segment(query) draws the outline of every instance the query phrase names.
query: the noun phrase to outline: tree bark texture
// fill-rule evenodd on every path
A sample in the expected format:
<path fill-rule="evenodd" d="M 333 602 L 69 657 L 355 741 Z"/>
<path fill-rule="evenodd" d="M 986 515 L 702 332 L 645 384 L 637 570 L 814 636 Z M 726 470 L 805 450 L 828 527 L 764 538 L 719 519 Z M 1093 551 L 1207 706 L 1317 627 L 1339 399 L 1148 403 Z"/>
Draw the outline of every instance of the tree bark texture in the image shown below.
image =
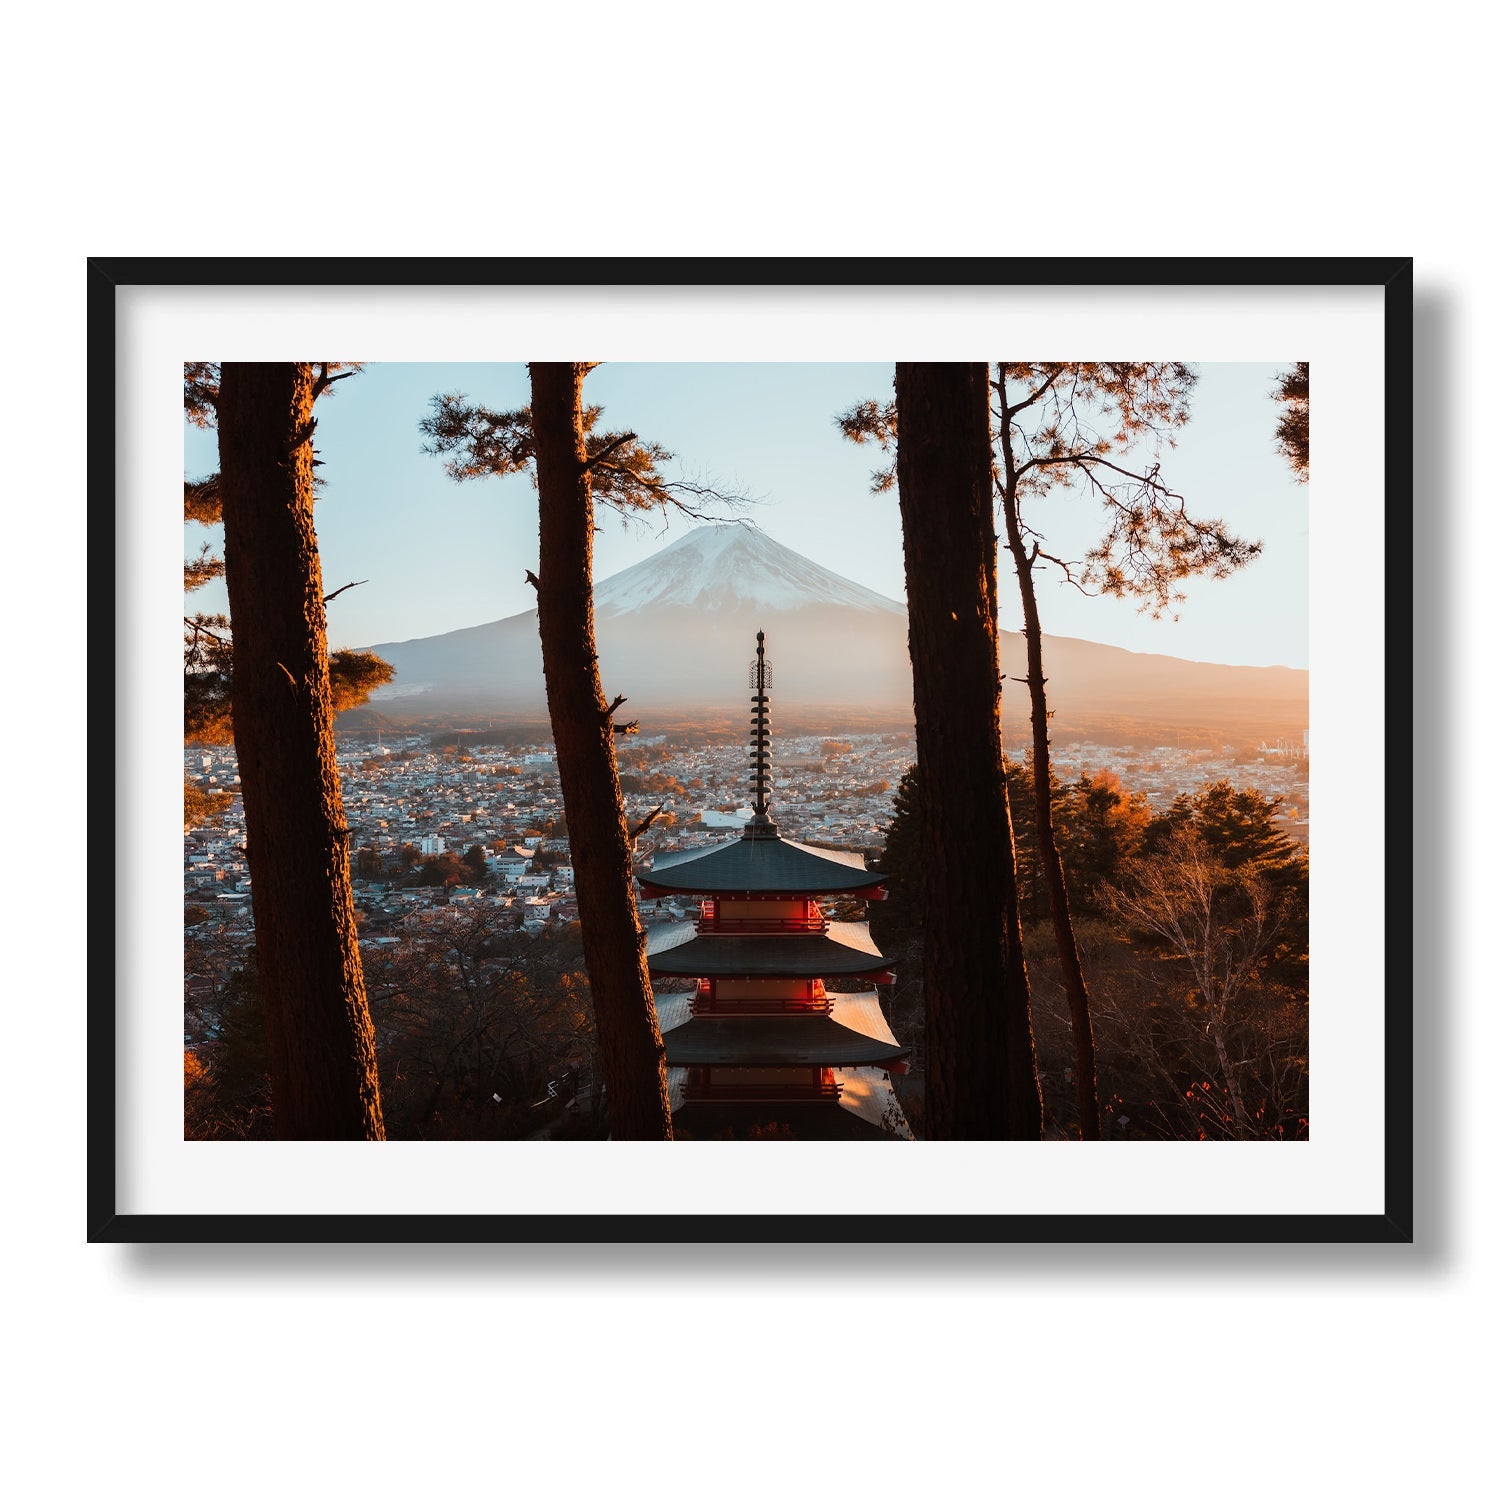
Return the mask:
<path fill-rule="evenodd" d="M 612 1138 L 669 1140 L 672 1134 L 664 1052 L 646 962 L 646 943 L 636 904 L 630 839 L 624 814 L 614 746 L 614 725 L 599 675 L 594 626 L 592 582 L 593 504 L 582 422 L 582 367 L 576 364 L 533 363 L 530 367 L 540 526 L 537 596 L 544 675 L 565 808 L 585 960 L 592 995 Z"/>
<path fill-rule="evenodd" d="M 1033 559 L 1027 554 L 1010 474 L 1013 465 L 1008 439 L 1004 448 L 1008 474 L 1001 493 L 1008 543 L 1014 562 L 1021 597 L 1027 655 L 1027 676 L 1031 710 L 1035 820 L 1038 851 L 1047 886 L 1055 944 L 1068 1002 L 1073 1040 L 1075 1084 L 1082 1140 L 1101 1139 L 1096 1057 L 1088 994 L 1071 917 L 1066 879 L 1055 836 L 1051 789 L 1050 747 L 1041 632 L 1033 575 Z"/>
<path fill-rule="evenodd" d="M 927 1135 L 936 1139 L 1038 1139 L 1042 1121 L 1019 912 L 1013 839 L 1003 761 L 987 367 L 983 364 L 897 364 L 895 384 L 899 424 L 897 472 L 904 545 L 918 762 L 922 778 L 927 869 L 924 907 Z"/>
<path fill-rule="evenodd" d="M 322 575 L 313 522 L 313 367 L 304 363 L 224 363 L 218 405 L 225 571 L 234 640 L 232 695 L 234 734 L 244 808 L 258 966 L 268 1035 L 275 1129 L 283 1140 L 384 1139 L 373 1030 L 367 1005 L 351 889 L 348 835 L 335 756 Z"/>

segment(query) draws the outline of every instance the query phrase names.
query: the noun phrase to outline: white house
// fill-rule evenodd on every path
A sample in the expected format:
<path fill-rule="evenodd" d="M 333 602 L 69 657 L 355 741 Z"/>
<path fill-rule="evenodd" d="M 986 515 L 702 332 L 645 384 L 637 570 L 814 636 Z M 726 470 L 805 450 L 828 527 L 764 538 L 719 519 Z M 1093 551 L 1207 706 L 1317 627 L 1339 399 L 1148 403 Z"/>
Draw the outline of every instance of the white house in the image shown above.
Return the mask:
<path fill-rule="evenodd" d="M 715 809 L 705 809 L 700 815 L 702 826 L 713 829 L 743 829 L 753 815 L 752 808 L 744 807 L 730 813 L 725 813 Z"/>

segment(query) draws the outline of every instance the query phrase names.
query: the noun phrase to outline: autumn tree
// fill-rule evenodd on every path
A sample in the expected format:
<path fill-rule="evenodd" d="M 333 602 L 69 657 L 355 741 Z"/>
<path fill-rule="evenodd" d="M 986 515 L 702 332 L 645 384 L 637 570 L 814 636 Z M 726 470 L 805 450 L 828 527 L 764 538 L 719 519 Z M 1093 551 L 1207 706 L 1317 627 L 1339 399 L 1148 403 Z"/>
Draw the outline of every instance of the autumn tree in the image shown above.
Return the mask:
<path fill-rule="evenodd" d="M 1279 823 L 1282 799 L 1220 780 L 1192 792 L 1179 795 L 1165 813 L 1151 821 L 1142 833 L 1141 852 L 1147 855 L 1161 854 L 1178 832 L 1190 832 L 1201 841 L 1208 854 L 1231 872 L 1252 875 L 1276 897 L 1282 916 L 1268 959 L 1269 966 L 1281 981 L 1306 989 L 1308 952 L 1309 866 L 1306 849 L 1289 837 Z"/>
<path fill-rule="evenodd" d="M 1106 883 L 1118 882 L 1123 866 L 1139 854 L 1153 817 L 1145 793 L 1125 791 L 1118 776 L 1107 769 L 1084 775 L 1054 792 L 1053 803 L 1057 838 L 1069 889 L 1084 910 L 1097 910 L 1097 892 Z"/>
<path fill-rule="evenodd" d="M 1128 927 L 1149 934 L 1185 964 L 1192 983 L 1186 999 L 1199 1013 L 1203 1030 L 1211 1042 L 1236 1135 L 1246 1139 L 1255 1133 L 1239 1074 L 1249 1059 L 1236 1055 L 1233 1039 L 1242 995 L 1263 971 L 1285 915 L 1285 904 L 1251 863 L 1233 869 L 1213 854 L 1199 834 L 1189 827 L 1175 829 L 1160 852 L 1130 866 L 1120 887 L 1106 886 L 1102 894 L 1109 910 Z"/>
<path fill-rule="evenodd" d="M 645 939 L 636 904 L 629 829 L 622 804 L 614 737 L 633 726 L 614 722 L 625 697 L 606 698 L 599 673 L 594 622 L 592 562 L 596 504 L 624 514 L 674 507 L 696 515 L 695 504 L 710 495 L 704 488 L 665 479 L 659 468 L 673 455 L 627 431 L 597 431 L 602 409 L 583 404 L 582 385 L 591 364 L 532 363 L 530 407 L 497 413 L 454 393 L 438 396 L 422 426 L 429 452 L 443 458 L 448 475 L 462 481 L 529 471 L 539 502 L 539 567 L 534 578 L 545 683 L 568 828 L 585 957 L 613 1135 L 617 1139 L 670 1139 L 672 1131 L 663 1048 L 647 969 Z"/>
<path fill-rule="evenodd" d="M 1275 433 L 1275 444 L 1299 483 L 1307 483 L 1310 471 L 1310 363 L 1302 360 L 1278 375 L 1272 397 L 1282 406 Z"/>
<path fill-rule="evenodd" d="M 184 785 L 184 830 L 188 831 L 203 824 L 213 822 L 226 811 L 232 802 L 232 794 L 222 790 L 206 788 L 185 780 Z"/>
<path fill-rule="evenodd" d="M 224 527 L 224 567 L 233 631 L 230 707 L 244 809 L 259 981 L 265 1016 L 276 1133 L 283 1139 L 383 1139 L 374 1044 L 357 941 L 350 878 L 350 851 L 333 743 L 334 700 L 326 639 L 325 595 L 313 519 L 315 402 L 339 376 L 328 363 L 226 363 L 194 388 L 194 367 L 188 370 L 188 401 L 210 401 L 220 440 L 217 500 Z"/>
<path fill-rule="evenodd" d="M 1003 757 L 987 367 L 982 364 L 897 363 L 894 406 L 901 413 L 895 470 L 903 532 L 918 764 L 922 780 L 925 879 L 923 966 L 926 1015 L 927 1135 L 935 1139 L 1037 1139 L 1041 1134 L 1042 1108 L 1031 1027 L 1029 988 L 1021 940 L 1014 852 Z"/>
<path fill-rule="evenodd" d="M 576 1090 L 597 1076 L 596 1051 L 577 928 L 531 937 L 515 929 L 507 912 L 486 905 L 453 907 L 431 925 L 407 931 L 398 941 L 370 953 L 367 966 L 370 1006 L 378 1034 L 387 1129 L 392 1139 L 527 1139 L 544 1126 L 556 1132 L 569 1119 L 592 1134 L 597 1090 L 581 1101 Z"/>

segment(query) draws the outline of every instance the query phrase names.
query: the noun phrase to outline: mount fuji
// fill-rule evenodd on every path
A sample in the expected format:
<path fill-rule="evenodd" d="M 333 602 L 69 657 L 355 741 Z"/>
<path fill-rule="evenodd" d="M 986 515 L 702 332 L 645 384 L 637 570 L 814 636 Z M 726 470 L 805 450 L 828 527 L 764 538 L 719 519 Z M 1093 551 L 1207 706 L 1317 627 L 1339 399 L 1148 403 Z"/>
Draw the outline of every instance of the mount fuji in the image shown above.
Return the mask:
<path fill-rule="evenodd" d="M 701 525 L 651 557 L 600 582 L 595 589 L 596 614 L 610 616 L 636 614 L 653 609 L 685 609 L 714 613 L 746 609 L 776 613 L 798 611 L 817 604 L 906 617 L 903 605 L 834 573 L 778 542 L 748 521 Z"/>
<path fill-rule="evenodd" d="M 768 656 L 777 667 L 773 704 L 780 712 L 814 710 L 830 732 L 878 720 L 909 725 L 912 699 L 905 606 L 786 548 L 748 521 L 700 525 L 643 561 L 595 584 L 596 633 L 605 692 L 627 694 L 630 715 L 647 721 L 691 715 L 743 715 L 757 630 L 766 631 Z M 1262 736 L 1299 734 L 1307 723 L 1307 673 L 1291 669 L 1218 666 L 1138 653 L 1070 638 L 1048 637 L 1044 641 L 1056 729 L 1106 721 L 1147 732 L 1229 726 Z M 352 728 L 373 714 L 415 718 L 544 715 L 545 704 L 536 611 L 433 637 L 366 646 L 396 667 L 397 679 L 340 722 Z M 1002 631 L 1002 669 L 1019 674 L 1025 652 L 1020 635 Z M 1011 686 L 1004 696 L 1007 725 L 1015 715 L 1018 730 L 1028 708 L 1025 691 Z"/>

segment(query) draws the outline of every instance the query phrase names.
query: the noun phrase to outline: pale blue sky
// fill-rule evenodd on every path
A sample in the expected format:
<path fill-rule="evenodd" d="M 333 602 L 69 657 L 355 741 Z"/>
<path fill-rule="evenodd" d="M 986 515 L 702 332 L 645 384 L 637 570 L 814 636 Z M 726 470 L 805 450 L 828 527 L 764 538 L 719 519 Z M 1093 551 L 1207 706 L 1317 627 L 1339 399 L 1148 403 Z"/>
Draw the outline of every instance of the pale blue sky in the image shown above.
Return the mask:
<path fill-rule="evenodd" d="M 330 604 L 330 645 L 357 646 L 443 633 L 526 611 L 535 601 L 523 573 L 537 565 L 536 499 L 527 477 L 454 483 L 436 459 L 422 454 L 418 423 L 439 391 L 458 391 L 498 409 L 524 405 L 528 395 L 524 365 L 372 364 L 319 403 L 318 451 L 326 484 L 318 502 L 317 527 L 327 590 L 368 579 Z M 892 365 L 808 364 L 620 364 L 600 366 L 586 379 L 586 399 L 605 408 L 604 424 L 660 442 L 678 457 L 668 471 L 745 493 L 756 502 L 743 512 L 778 540 L 837 572 L 895 599 L 905 598 L 896 494 L 871 496 L 867 477 L 881 455 L 842 440 L 833 417 L 860 399 L 890 396 Z M 1083 597 L 1050 573 L 1038 574 L 1045 631 L 1205 661 L 1306 667 L 1308 658 L 1308 487 L 1295 484 L 1271 441 L 1278 410 L 1270 395 L 1278 365 L 1202 364 L 1190 422 L 1162 463 L 1163 476 L 1199 514 L 1221 516 L 1238 532 L 1264 542 L 1264 556 L 1231 580 L 1190 582 L 1179 621 L 1153 621 L 1122 601 Z M 640 560 L 681 534 L 685 520 L 657 517 L 627 525 L 602 511 L 594 565 L 599 579 Z M 1101 511 L 1080 492 L 1059 492 L 1032 513 L 1061 553 L 1077 556 L 1096 537 Z M 199 478 L 217 465 L 216 434 L 186 427 L 186 473 Z M 1002 626 L 1019 629 L 1019 608 L 1002 552 Z M 192 596 L 189 608 L 227 609 L 221 583 Z M 188 525 L 187 554 L 219 535 Z"/>

